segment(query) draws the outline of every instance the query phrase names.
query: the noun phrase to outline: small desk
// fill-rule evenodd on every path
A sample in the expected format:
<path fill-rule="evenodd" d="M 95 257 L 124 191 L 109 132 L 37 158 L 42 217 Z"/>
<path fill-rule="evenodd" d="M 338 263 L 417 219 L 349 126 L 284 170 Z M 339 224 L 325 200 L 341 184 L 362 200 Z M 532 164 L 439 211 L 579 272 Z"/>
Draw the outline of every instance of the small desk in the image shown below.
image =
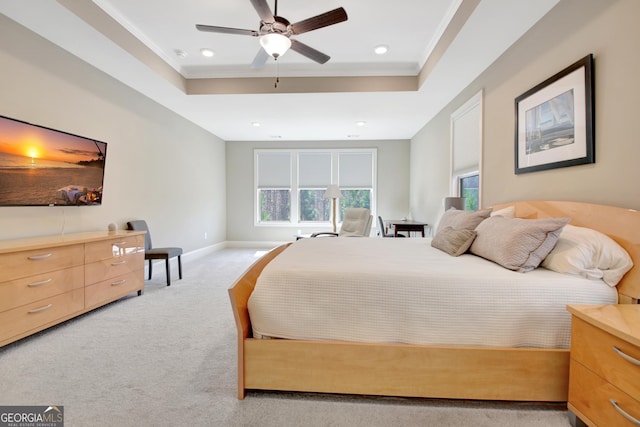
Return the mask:
<path fill-rule="evenodd" d="M 393 226 L 394 230 L 394 237 L 398 237 L 398 232 L 407 231 L 407 237 L 411 237 L 411 232 L 421 232 L 423 239 L 425 236 L 425 226 L 428 226 L 428 223 L 418 221 L 408 220 L 387 220 L 387 222 Z"/>

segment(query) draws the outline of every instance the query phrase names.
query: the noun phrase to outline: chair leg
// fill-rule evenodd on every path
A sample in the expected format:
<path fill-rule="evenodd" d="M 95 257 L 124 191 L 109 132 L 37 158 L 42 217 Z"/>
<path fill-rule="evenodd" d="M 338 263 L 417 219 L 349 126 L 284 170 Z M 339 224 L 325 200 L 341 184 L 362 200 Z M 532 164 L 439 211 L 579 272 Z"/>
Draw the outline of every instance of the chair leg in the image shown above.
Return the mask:
<path fill-rule="evenodd" d="M 168 256 L 165 260 L 166 272 L 167 286 L 171 286 L 170 269 L 169 260 Z"/>
<path fill-rule="evenodd" d="M 149 270 L 148 276 L 148 280 L 151 280 L 152 274 L 152 261 L 151 259 L 147 260 L 149 261 L 149 265 L 148 272 Z"/>
<path fill-rule="evenodd" d="M 182 270 L 181 257 L 179 254 L 178 259 L 179 274 L 179 278 L 182 279 Z"/>

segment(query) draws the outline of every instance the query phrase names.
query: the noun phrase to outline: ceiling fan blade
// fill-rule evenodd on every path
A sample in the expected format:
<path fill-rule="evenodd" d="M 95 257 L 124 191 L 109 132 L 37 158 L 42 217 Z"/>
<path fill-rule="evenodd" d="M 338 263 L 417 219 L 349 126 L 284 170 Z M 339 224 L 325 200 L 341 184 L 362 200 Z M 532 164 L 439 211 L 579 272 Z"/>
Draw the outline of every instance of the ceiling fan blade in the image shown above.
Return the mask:
<path fill-rule="evenodd" d="M 256 37 L 259 36 L 259 32 L 254 30 L 241 29 L 225 27 L 214 26 L 197 24 L 196 27 L 199 31 L 221 33 L 227 34 L 248 35 Z"/>
<path fill-rule="evenodd" d="M 275 21 L 273 13 L 268 5 L 267 0 L 250 0 L 253 6 L 257 12 L 260 18 L 263 22 L 267 22 L 271 23 Z"/>
<path fill-rule="evenodd" d="M 304 56 L 305 56 L 312 60 L 321 64 L 326 63 L 331 57 L 303 43 L 293 39 L 291 39 L 291 50 L 293 50 Z"/>
<path fill-rule="evenodd" d="M 346 21 L 348 18 L 347 14 L 344 8 L 341 7 L 330 11 L 298 22 L 291 25 L 291 31 L 295 34 L 299 34 L 342 22 Z"/>
<path fill-rule="evenodd" d="M 266 63 L 266 62 L 270 57 L 270 55 L 261 47 L 257 53 L 251 65 L 251 68 L 256 69 L 260 69 L 264 67 Z"/>

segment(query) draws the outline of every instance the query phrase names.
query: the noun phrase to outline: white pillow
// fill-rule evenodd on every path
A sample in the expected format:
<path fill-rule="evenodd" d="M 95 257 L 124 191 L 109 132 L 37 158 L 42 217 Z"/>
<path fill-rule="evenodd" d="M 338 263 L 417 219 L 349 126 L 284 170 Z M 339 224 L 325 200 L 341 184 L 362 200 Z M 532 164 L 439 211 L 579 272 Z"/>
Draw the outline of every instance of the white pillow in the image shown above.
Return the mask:
<path fill-rule="evenodd" d="M 492 216 L 502 216 L 508 218 L 515 218 L 515 206 L 512 205 L 501 209 L 492 211 L 493 212 L 489 215 Z"/>
<path fill-rule="evenodd" d="M 610 286 L 616 286 L 626 272 L 632 268 L 633 263 L 628 253 L 617 243 L 609 237 L 593 229 L 566 225 L 562 231 L 554 248 L 543 261 L 541 266 L 550 270 L 562 273 L 576 274 L 591 279 L 601 279 Z"/>

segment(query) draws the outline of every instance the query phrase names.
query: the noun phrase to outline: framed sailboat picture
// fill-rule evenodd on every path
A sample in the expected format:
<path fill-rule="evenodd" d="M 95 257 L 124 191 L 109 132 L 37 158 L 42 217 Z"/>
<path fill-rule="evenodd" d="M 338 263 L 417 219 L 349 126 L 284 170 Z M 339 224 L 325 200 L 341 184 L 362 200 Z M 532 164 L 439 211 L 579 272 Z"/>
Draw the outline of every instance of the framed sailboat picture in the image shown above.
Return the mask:
<path fill-rule="evenodd" d="M 515 129 L 515 173 L 518 174 L 584 164 L 595 162 L 594 105 L 593 56 L 590 54 L 521 95 L 515 99 L 516 124 Z"/>

